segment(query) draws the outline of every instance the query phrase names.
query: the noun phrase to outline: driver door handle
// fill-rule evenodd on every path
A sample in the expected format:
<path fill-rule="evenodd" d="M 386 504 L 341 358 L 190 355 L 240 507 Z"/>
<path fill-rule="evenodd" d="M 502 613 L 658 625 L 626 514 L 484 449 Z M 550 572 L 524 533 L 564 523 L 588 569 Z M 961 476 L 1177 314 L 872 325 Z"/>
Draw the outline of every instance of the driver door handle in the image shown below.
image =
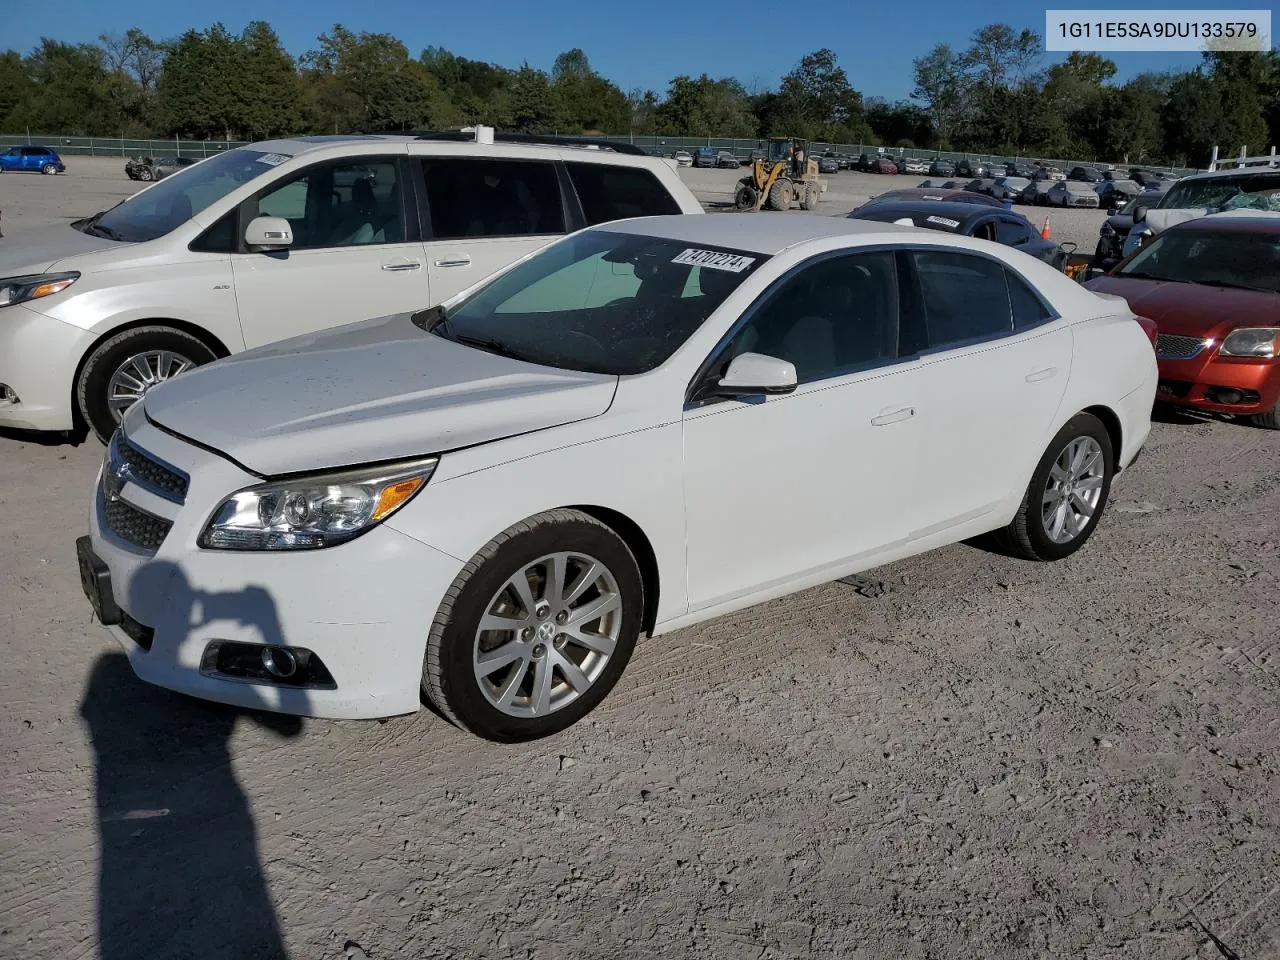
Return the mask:
<path fill-rule="evenodd" d="M 915 411 L 913 407 L 887 408 L 881 412 L 881 414 L 871 419 L 871 423 L 878 426 L 885 425 L 908 419 L 914 416 Z"/>
<path fill-rule="evenodd" d="M 406 271 L 417 270 L 421 268 L 422 264 L 416 261 L 402 261 L 382 264 L 380 268 L 384 271 Z"/>

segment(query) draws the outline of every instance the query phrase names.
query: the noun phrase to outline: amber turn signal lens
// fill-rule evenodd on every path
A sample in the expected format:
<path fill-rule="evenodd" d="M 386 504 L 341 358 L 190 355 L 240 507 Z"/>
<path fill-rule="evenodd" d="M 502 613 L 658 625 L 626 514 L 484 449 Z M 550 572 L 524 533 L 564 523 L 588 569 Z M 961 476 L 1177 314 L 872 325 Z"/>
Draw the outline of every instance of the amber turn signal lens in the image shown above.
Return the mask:
<path fill-rule="evenodd" d="M 412 496 L 422 485 L 426 480 L 421 477 L 414 477 L 384 488 L 381 492 L 371 517 L 372 521 L 380 520 L 392 512 Z"/>
<path fill-rule="evenodd" d="M 32 288 L 28 299 L 36 299 L 57 293 L 65 289 L 73 283 L 74 279 L 63 279 L 41 284 Z"/>

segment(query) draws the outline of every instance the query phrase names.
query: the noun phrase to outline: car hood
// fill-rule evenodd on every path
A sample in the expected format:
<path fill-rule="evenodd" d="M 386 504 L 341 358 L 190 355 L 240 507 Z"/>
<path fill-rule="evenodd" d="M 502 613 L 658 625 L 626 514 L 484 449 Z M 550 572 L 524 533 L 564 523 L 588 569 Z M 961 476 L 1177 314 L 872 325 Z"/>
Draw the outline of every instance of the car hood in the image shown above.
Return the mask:
<path fill-rule="evenodd" d="M 1201 337 L 1218 336 L 1238 327 L 1275 325 L 1280 314 L 1280 294 L 1264 293 L 1246 290 L 1212 287 L 1188 283 L 1157 281 L 1105 276 L 1087 282 L 1086 287 L 1094 292 L 1115 294 L 1125 298 L 1133 312 L 1153 320 L 1162 333 Z"/>
<path fill-rule="evenodd" d="M 224 454 L 256 473 L 274 475 L 430 455 L 599 416 L 610 407 L 619 379 L 615 376 L 560 370 L 501 357 L 422 331 L 404 314 L 344 326 L 237 354 L 181 375 L 149 391 L 143 401 L 146 416 L 161 427 Z"/>
<path fill-rule="evenodd" d="M 120 246 L 119 242 L 86 234 L 65 224 L 23 231 L 20 236 L 0 238 L 0 277 L 41 273 L 47 271 L 66 258 Z"/>

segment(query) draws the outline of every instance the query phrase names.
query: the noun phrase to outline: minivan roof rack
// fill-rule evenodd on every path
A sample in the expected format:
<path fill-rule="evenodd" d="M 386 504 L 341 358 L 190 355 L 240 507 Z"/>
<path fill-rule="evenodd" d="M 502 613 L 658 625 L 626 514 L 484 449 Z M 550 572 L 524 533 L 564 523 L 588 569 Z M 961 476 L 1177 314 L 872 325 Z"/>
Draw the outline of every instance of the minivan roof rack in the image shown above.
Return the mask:
<path fill-rule="evenodd" d="M 631 155 L 648 156 L 648 151 L 634 144 L 593 137 L 510 133 L 494 131 L 493 136 L 494 141 L 517 144 L 590 147 Z M 402 134 L 421 140 L 428 140 L 466 142 L 476 142 L 476 134 L 472 129 L 462 131 L 407 131 Z"/>

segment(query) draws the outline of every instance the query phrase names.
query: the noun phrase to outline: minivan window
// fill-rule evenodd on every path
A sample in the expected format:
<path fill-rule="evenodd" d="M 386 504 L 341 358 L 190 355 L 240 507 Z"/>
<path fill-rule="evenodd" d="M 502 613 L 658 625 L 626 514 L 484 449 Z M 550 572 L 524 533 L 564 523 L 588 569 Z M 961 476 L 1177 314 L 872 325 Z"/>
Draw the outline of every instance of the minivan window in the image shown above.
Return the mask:
<path fill-rule="evenodd" d="M 241 148 L 225 152 L 179 170 L 100 215 L 85 222 L 80 228 L 86 232 L 116 240 L 131 242 L 147 241 L 166 235 L 239 187 L 273 170 L 290 157 Z"/>
<path fill-rule="evenodd" d="M 767 257 L 760 254 L 717 248 L 692 247 L 684 241 L 603 230 L 588 230 L 555 243 L 485 284 L 445 312 L 444 319 L 433 331 L 438 335 L 523 360 L 560 368 L 615 375 L 643 374 L 666 361 Z"/>
<path fill-rule="evenodd" d="M 432 239 L 453 240 L 473 238 L 560 234 L 566 231 L 558 176 L 552 162 L 465 157 L 424 159 L 422 163 L 429 209 Z"/>
<path fill-rule="evenodd" d="M 568 162 L 566 166 L 589 226 L 615 220 L 635 217 L 678 214 L 682 212 L 678 203 L 651 172 L 641 169 L 597 163 Z"/>

